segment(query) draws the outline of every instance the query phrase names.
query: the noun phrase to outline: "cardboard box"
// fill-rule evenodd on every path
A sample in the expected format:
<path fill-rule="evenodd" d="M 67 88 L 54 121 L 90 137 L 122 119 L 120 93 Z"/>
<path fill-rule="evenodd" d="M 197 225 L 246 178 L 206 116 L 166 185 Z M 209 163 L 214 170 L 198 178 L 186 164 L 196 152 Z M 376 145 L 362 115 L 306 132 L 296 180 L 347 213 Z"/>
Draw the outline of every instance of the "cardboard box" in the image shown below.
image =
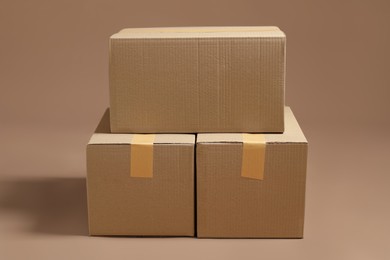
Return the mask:
<path fill-rule="evenodd" d="M 303 238 L 305 195 L 305 187 L 308 144 L 290 108 L 285 109 L 285 120 L 286 128 L 284 134 L 274 134 L 254 135 L 264 139 L 263 143 L 251 142 L 251 138 L 245 143 L 242 134 L 199 134 L 197 138 L 197 154 L 197 233 L 198 237 L 245 238 Z M 255 154 L 257 159 L 250 159 L 250 154 Z M 263 151 L 262 156 L 257 156 L 259 151 Z M 248 169 L 252 170 L 251 174 L 245 173 Z M 259 174 L 252 171 L 259 170 Z"/>
<path fill-rule="evenodd" d="M 283 118 L 285 77 L 285 34 L 276 27 L 204 27 L 202 28 L 169 28 L 125 29 L 110 37 L 110 53 L 109 72 L 111 119 L 111 131 L 119 133 L 188 133 L 211 132 L 283 132 L 284 128 Z"/>
<path fill-rule="evenodd" d="M 121 134 L 111 134 L 109 128 L 109 112 L 107 111 L 95 133 L 90 140 L 87 146 L 87 184 L 89 227 L 90 235 L 119 235 L 142 236 L 194 236 L 194 158 L 195 136 L 181 134 L 143 135 Z"/>

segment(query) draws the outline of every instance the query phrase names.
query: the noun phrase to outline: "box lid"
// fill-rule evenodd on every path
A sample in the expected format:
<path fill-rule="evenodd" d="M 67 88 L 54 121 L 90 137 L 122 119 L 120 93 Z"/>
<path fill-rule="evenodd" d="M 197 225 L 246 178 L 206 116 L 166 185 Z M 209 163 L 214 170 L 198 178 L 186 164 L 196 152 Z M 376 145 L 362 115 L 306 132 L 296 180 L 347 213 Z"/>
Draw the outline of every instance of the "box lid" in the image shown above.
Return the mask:
<path fill-rule="evenodd" d="M 87 145 L 112 144 L 132 144 L 133 138 L 136 134 L 121 134 L 111 133 L 110 128 L 110 116 L 109 109 L 107 109 L 104 114 L 99 124 L 94 133 L 90 139 Z M 153 143 L 156 144 L 195 144 L 195 135 L 191 134 L 156 134 Z"/>
<path fill-rule="evenodd" d="M 308 143 L 294 115 L 289 107 L 285 107 L 285 113 L 284 111 L 285 121 L 285 132 L 278 134 L 264 134 L 265 139 L 266 143 Z M 241 133 L 212 133 L 208 134 L 197 134 L 197 143 L 243 143 L 243 137 Z"/>
<path fill-rule="evenodd" d="M 124 29 L 117 33 L 111 36 L 111 39 L 125 39 L 154 38 L 232 38 L 239 37 L 270 38 L 268 37 L 277 38 L 284 38 L 285 34 L 276 26 L 247 26 L 243 27 L 172 27 L 150 28 L 130 28 Z"/>

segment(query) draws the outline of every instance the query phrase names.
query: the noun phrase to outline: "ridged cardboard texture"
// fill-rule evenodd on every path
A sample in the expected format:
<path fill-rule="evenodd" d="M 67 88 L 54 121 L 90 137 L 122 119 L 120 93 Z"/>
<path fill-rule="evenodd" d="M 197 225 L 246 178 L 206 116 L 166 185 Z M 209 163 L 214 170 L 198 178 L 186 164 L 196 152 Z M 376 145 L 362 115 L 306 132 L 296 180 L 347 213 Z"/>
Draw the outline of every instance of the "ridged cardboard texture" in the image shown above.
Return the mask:
<path fill-rule="evenodd" d="M 282 132 L 284 128 L 283 116 L 285 77 L 285 35 L 276 27 L 197 27 L 193 28 L 169 28 L 125 29 L 110 38 L 109 82 L 110 86 L 111 130 L 117 133 L 186 133 L 209 132 Z"/>
<path fill-rule="evenodd" d="M 285 114 L 285 132 L 281 134 L 264 134 L 265 143 L 264 172 L 263 180 L 241 177 L 241 169 L 243 161 L 243 134 L 199 134 L 197 140 L 197 174 L 197 237 L 246 238 L 303 238 L 305 198 L 305 188 L 308 144 L 291 110 L 286 107 Z M 259 163 L 258 159 L 252 163 Z"/>
<path fill-rule="evenodd" d="M 91 235 L 118 235 L 141 236 L 194 236 L 195 229 L 194 208 L 194 155 L 195 135 L 155 135 L 152 146 L 153 155 L 142 162 L 144 163 L 152 159 L 152 176 L 131 176 L 132 154 L 132 145 L 143 143 L 136 135 L 128 134 L 112 134 L 109 130 L 109 111 L 107 110 L 95 133 L 91 138 L 87 148 L 87 184 L 89 231 Z"/>

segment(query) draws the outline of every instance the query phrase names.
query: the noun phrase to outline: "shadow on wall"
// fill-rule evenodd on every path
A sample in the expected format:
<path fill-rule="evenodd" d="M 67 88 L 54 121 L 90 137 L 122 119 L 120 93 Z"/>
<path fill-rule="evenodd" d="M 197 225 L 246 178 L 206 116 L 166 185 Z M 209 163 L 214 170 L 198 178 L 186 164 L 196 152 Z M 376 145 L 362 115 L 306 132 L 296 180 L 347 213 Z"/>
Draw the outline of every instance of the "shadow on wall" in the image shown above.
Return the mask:
<path fill-rule="evenodd" d="M 33 223 L 31 229 L 26 230 L 26 232 L 66 235 L 88 235 L 87 209 L 86 186 L 86 180 L 83 178 L 46 178 L 42 179 L 10 180 L 4 181 L 0 181 L 0 215 L 6 213 L 15 214 L 19 214 Z"/>

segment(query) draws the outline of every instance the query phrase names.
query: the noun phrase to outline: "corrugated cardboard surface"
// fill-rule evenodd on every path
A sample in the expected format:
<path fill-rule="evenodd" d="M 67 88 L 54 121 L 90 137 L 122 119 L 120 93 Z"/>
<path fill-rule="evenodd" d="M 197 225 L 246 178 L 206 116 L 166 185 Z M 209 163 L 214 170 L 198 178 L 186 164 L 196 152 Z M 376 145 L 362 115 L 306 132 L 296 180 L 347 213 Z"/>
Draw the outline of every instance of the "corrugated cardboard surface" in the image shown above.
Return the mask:
<path fill-rule="evenodd" d="M 88 144 L 132 144 L 133 134 L 112 134 L 110 127 L 110 109 L 106 109 L 105 113 L 104 113 L 100 122 L 95 130 L 95 132 L 90 139 Z M 194 144 L 195 140 L 195 134 L 157 134 L 154 140 L 154 144 Z"/>
<path fill-rule="evenodd" d="M 264 134 L 265 140 L 268 143 L 287 143 L 291 142 L 296 143 L 308 143 L 290 107 L 284 107 L 285 121 L 286 126 L 284 134 L 271 134 L 273 133 Z M 201 134 L 197 135 L 197 143 L 242 143 L 243 141 L 243 137 L 241 133 L 210 133 L 206 134 Z"/>
<path fill-rule="evenodd" d="M 194 236 L 194 230 L 194 135 L 175 135 L 162 135 L 156 135 L 156 140 L 153 146 L 153 178 L 142 178 L 130 177 L 131 139 L 133 135 L 123 135 L 105 133 L 107 129 L 108 111 L 96 131 L 87 147 L 87 179 L 88 201 L 89 231 L 91 235 L 120 235 L 143 236 Z"/>
<path fill-rule="evenodd" d="M 126 29 L 110 38 L 110 83 L 111 131 L 121 133 L 163 133 L 228 132 L 280 132 L 284 130 L 283 116 L 285 73 L 285 35 L 276 27 L 208 27 L 204 28 L 170 28 Z"/>
<path fill-rule="evenodd" d="M 286 107 L 286 130 L 284 134 L 274 135 L 265 135 L 267 141 L 266 148 L 264 172 L 264 180 L 257 180 L 241 177 L 242 145 L 235 136 L 240 134 L 224 135 L 208 135 L 199 134 L 197 141 L 197 236 L 202 237 L 234 237 L 295 238 L 303 237 L 305 194 L 306 170 L 308 144 L 290 109 Z"/>

